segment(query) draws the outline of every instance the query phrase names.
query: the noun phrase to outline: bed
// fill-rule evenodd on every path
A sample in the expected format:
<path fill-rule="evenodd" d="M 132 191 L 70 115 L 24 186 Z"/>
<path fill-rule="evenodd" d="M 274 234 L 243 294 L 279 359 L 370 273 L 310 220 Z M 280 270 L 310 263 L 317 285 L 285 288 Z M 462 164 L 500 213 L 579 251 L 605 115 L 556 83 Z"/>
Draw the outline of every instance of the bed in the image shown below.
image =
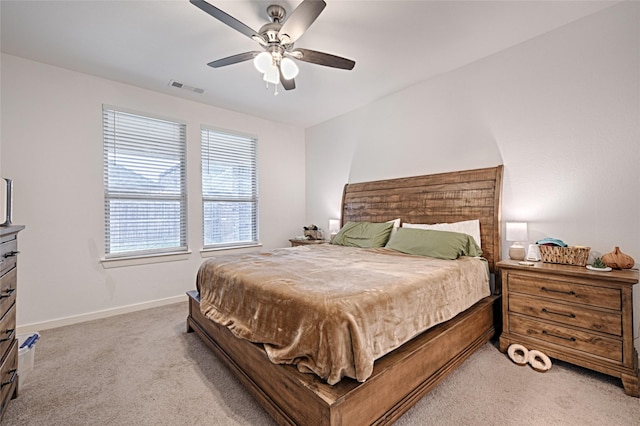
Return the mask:
<path fill-rule="evenodd" d="M 189 315 L 187 319 L 187 330 L 195 332 L 231 370 L 272 417 L 280 424 L 347 425 L 368 424 L 389 424 L 394 421 L 495 334 L 495 319 L 498 295 L 490 294 L 454 317 L 423 332 L 375 361 L 372 370 L 364 382 L 345 377 L 331 385 L 316 375 L 302 372 L 292 365 L 276 364 L 270 361 L 264 346 L 239 338 L 226 327 L 208 319 L 201 310 L 200 295 L 197 290 L 189 292 Z M 480 236 L 483 254 L 492 273 L 500 258 L 501 246 L 500 209 L 502 166 L 489 168 L 345 185 L 342 203 L 342 222 L 382 222 L 399 218 L 408 223 L 431 223 L 454 222 L 475 219 L 480 220 Z"/>

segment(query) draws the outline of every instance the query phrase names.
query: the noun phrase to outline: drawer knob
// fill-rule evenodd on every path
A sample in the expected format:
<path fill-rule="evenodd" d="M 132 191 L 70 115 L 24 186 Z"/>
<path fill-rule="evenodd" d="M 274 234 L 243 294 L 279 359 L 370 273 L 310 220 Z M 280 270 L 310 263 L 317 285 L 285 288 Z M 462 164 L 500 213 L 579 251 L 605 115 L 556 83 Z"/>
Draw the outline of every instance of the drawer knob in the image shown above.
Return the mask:
<path fill-rule="evenodd" d="M 17 369 L 12 369 L 14 370 L 10 370 L 6 373 L 12 373 L 11 379 L 10 380 L 6 382 L 2 382 L 0 385 L 0 389 L 7 385 L 10 385 L 14 383 L 17 377 Z"/>
<path fill-rule="evenodd" d="M 574 291 L 563 291 L 561 290 L 547 289 L 545 286 L 541 287 L 541 291 L 556 293 L 559 293 L 568 295 L 572 295 L 572 296 L 576 294 Z"/>
<path fill-rule="evenodd" d="M 556 315 L 570 318 L 574 318 L 576 317 L 575 314 L 571 313 L 567 313 L 551 311 L 545 308 L 542 308 L 541 312 L 552 315 Z"/>
<path fill-rule="evenodd" d="M 7 329 L 3 332 L 9 336 L 0 340 L 0 342 L 3 342 L 13 340 L 15 333 L 15 329 Z"/>
<path fill-rule="evenodd" d="M 9 297 L 17 290 L 14 288 L 10 289 L 7 289 L 4 293 L 0 293 L 0 299 Z"/>
<path fill-rule="evenodd" d="M 4 253 L 3 257 L 6 258 L 12 257 L 17 255 L 18 253 L 19 255 L 19 251 L 10 251 L 6 253 Z"/>
<path fill-rule="evenodd" d="M 541 330 L 543 334 L 548 336 L 570 341 L 574 342 L 577 340 L 573 337 L 566 337 L 550 333 L 545 330 Z"/>

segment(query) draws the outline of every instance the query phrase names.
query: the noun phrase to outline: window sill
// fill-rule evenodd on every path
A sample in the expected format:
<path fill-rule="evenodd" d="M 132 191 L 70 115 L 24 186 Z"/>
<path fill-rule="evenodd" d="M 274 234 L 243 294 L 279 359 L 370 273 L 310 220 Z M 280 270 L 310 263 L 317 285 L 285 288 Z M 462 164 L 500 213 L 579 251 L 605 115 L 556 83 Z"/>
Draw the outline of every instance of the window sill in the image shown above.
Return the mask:
<path fill-rule="evenodd" d="M 156 254 L 152 255 L 109 258 L 100 259 L 100 262 L 105 269 L 115 268 L 148 264 L 187 260 L 191 256 L 191 251 L 180 252 Z"/>
<path fill-rule="evenodd" d="M 259 244 L 253 244 L 234 246 L 230 247 L 210 248 L 200 250 L 201 257 L 206 258 L 216 256 L 220 252 L 232 250 L 241 250 L 244 252 L 248 252 L 248 251 L 258 248 L 262 247 L 262 244 L 258 243 Z"/>

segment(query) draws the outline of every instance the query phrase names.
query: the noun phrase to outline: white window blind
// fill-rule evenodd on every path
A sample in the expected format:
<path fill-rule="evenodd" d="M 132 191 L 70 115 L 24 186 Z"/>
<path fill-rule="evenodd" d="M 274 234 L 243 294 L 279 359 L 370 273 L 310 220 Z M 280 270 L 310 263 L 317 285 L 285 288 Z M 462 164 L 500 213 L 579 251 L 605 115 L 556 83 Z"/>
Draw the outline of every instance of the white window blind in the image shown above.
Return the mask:
<path fill-rule="evenodd" d="M 109 108 L 105 106 L 103 110 L 105 214 L 105 252 L 107 258 L 187 251 L 186 200 L 186 128 L 184 124 L 135 114 Z"/>
<path fill-rule="evenodd" d="M 218 248 L 258 244 L 257 214 L 258 208 L 257 165 L 257 141 L 253 138 L 225 133 L 211 129 L 201 128 L 201 158 L 203 205 L 203 231 L 205 248 Z"/>

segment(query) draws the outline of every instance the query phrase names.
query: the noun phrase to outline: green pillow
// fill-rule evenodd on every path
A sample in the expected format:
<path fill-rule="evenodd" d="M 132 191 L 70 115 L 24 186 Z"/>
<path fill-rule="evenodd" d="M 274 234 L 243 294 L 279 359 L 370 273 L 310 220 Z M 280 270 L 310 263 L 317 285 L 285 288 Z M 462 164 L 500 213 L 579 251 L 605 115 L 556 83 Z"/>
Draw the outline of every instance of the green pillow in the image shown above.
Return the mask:
<path fill-rule="evenodd" d="M 385 247 L 409 254 L 427 256 L 436 258 L 454 260 L 461 256 L 481 256 L 482 251 L 475 241 L 470 235 L 456 232 L 431 230 L 411 228 L 399 228 L 391 238 Z"/>
<path fill-rule="evenodd" d="M 393 226 L 393 222 L 387 223 L 357 222 L 347 222 L 337 234 L 332 239 L 331 244 L 337 245 L 367 248 L 384 247 L 388 240 Z"/>

